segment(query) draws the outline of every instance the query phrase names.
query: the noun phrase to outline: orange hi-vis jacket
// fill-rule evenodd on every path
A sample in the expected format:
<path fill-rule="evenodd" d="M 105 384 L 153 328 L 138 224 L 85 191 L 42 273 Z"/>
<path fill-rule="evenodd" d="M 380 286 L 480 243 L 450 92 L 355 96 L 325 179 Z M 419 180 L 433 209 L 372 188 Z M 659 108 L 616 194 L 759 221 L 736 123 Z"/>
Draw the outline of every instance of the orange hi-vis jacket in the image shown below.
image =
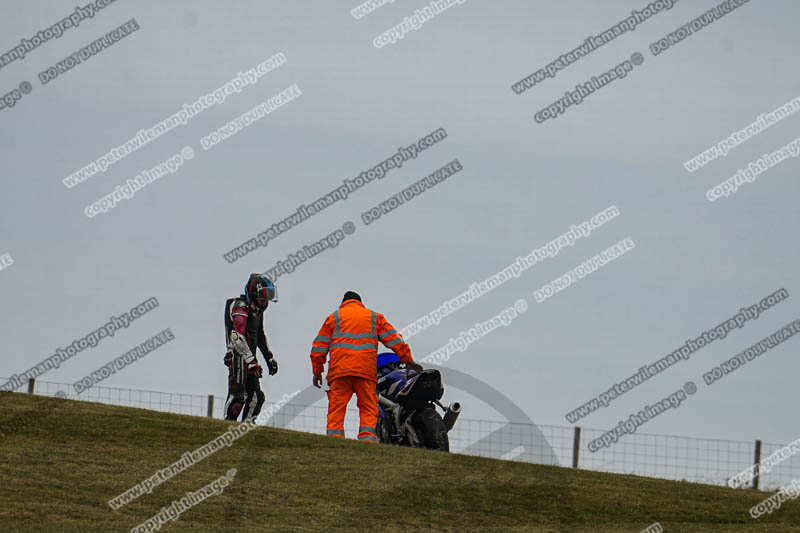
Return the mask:
<path fill-rule="evenodd" d="M 397 354 L 403 363 L 414 362 L 409 346 L 383 315 L 366 308 L 359 300 L 352 299 L 342 302 L 338 310 L 327 317 L 312 345 L 310 356 L 314 374 L 323 374 L 327 353 L 330 352 L 330 361 L 327 382 L 343 376 L 355 376 L 377 381 L 377 356 L 378 340 Z"/>

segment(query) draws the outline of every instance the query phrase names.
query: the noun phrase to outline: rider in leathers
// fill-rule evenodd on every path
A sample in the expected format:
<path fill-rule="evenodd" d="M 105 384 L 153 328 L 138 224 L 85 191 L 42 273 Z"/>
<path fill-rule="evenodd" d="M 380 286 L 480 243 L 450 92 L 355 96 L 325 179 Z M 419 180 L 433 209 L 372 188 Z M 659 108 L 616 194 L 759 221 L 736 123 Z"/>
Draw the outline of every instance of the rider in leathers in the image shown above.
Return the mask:
<path fill-rule="evenodd" d="M 237 420 L 241 412 L 243 421 L 254 423 L 266 398 L 259 384 L 263 371 L 256 358 L 256 346 L 265 358 L 270 376 L 277 373 L 278 365 L 270 349 L 268 339 L 263 328 L 263 314 L 270 301 L 277 302 L 277 286 L 266 276 L 254 273 L 250 275 L 243 294 L 236 298 L 226 300 L 225 318 L 226 339 L 228 350 L 224 359 L 225 365 L 229 367 L 228 395 L 225 406 L 225 420 Z"/>

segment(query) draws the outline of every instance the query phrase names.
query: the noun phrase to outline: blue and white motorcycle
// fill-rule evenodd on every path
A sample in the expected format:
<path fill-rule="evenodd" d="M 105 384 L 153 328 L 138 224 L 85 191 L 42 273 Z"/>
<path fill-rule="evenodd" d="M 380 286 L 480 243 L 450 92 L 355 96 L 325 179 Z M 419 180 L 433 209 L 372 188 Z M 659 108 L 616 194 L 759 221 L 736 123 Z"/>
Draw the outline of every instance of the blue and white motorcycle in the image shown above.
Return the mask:
<path fill-rule="evenodd" d="M 439 402 L 444 392 L 440 371 L 433 369 L 429 369 L 418 372 L 406 369 L 398 356 L 391 352 L 379 354 L 377 359 L 378 379 L 379 418 L 376 429 L 381 443 L 424 448 L 449 452 L 448 432 L 452 429 L 461 411 L 461 404 L 455 402 L 446 407 Z M 437 411 L 436 406 L 443 410 L 443 416 Z"/>

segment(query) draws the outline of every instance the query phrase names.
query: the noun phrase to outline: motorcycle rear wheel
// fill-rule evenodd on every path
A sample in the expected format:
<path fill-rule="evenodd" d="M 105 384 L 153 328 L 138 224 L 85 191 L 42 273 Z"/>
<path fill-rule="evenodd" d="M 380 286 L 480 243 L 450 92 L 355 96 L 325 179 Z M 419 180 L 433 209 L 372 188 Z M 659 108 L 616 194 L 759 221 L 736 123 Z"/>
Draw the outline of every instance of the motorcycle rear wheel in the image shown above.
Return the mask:
<path fill-rule="evenodd" d="M 379 442 L 383 444 L 392 444 L 391 439 L 389 435 L 389 431 L 388 424 L 379 416 L 376 426 L 376 431 L 379 438 Z"/>
<path fill-rule="evenodd" d="M 418 435 L 422 444 L 425 448 L 447 452 L 449 452 L 449 441 L 447 429 L 442 418 L 433 407 L 422 410 L 415 414 L 415 422 L 414 427 L 418 431 Z"/>

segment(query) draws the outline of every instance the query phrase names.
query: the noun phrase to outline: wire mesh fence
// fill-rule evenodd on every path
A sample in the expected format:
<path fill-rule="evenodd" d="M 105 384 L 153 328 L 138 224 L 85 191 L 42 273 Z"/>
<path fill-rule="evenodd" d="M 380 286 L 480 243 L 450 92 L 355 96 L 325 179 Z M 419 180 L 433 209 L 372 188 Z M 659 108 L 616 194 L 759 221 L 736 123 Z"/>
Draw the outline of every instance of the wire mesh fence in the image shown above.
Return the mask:
<path fill-rule="evenodd" d="M 648 476 L 713 484 L 726 484 L 727 480 L 753 464 L 754 454 L 754 442 L 735 441 L 637 433 L 626 435 L 610 448 L 592 452 L 588 448 L 588 443 L 603 434 L 603 430 L 583 429 L 579 467 L 592 470 L 636 474 L 646 471 Z"/>
<path fill-rule="evenodd" d="M 589 470 L 629 474 L 718 485 L 724 485 L 735 475 L 753 466 L 758 459 L 767 457 L 785 446 L 781 444 L 637 433 L 626 435 L 610 447 L 591 452 L 587 445 L 606 430 L 566 426 L 540 425 L 459 418 L 449 435 L 451 452 L 507 460 L 581 468 Z M 33 394 L 197 416 L 211 416 L 218 419 L 224 418 L 224 398 L 212 395 L 185 394 L 95 386 L 77 395 L 69 384 L 37 381 L 27 390 Z M 278 404 L 266 402 L 262 410 L 270 415 L 264 424 L 273 427 L 319 434 L 325 434 L 327 405 Z M 788 455 L 769 470 L 762 468 L 758 478 L 758 489 L 774 490 L 800 478 L 800 456 Z M 358 409 L 348 408 L 345 422 L 346 436 L 355 437 L 358 432 Z"/>
<path fill-rule="evenodd" d="M 76 394 L 70 384 L 47 382 L 36 380 L 34 386 L 33 393 L 46 396 L 60 396 L 70 399 L 114 405 L 133 407 L 188 415 L 207 416 L 208 396 L 188 394 L 169 393 L 154 391 L 93 386 L 80 394 Z"/>
<path fill-rule="evenodd" d="M 760 479 L 761 487 L 765 489 L 775 489 L 778 487 L 789 485 L 792 480 L 800 478 L 800 456 L 790 455 L 789 457 L 779 462 L 777 465 L 767 472 L 763 468 L 759 475 Z M 786 445 L 764 442 L 762 444 L 761 457 L 764 459 Z"/>

